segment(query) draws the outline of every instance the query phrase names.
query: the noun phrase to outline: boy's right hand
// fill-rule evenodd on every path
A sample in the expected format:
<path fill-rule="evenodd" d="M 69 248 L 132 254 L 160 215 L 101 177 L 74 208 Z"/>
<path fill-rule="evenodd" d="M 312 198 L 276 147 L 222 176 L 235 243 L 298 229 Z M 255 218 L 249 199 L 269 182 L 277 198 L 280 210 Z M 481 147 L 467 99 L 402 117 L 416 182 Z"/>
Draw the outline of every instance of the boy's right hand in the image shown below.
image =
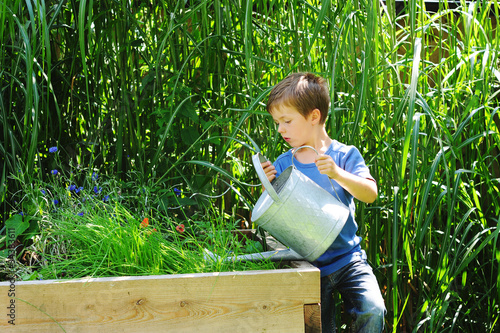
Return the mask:
<path fill-rule="evenodd" d="M 273 164 L 269 161 L 266 162 L 262 163 L 261 164 L 263 169 L 269 182 L 272 182 L 276 177 L 277 172 Z"/>

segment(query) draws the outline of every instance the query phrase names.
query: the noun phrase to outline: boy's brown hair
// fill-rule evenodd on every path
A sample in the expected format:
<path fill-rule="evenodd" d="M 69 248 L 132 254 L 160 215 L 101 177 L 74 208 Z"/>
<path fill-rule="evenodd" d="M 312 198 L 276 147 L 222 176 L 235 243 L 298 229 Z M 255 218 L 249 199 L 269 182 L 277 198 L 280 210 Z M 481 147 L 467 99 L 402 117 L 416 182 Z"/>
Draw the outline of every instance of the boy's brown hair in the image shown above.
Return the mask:
<path fill-rule="evenodd" d="M 306 118 L 312 110 L 317 109 L 320 111 L 321 115 L 320 123 L 324 123 L 326 120 L 330 103 L 330 98 L 328 84 L 324 78 L 311 73 L 295 73 L 289 75 L 275 86 L 270 93 L 267 104 L 267 112 L 272 113 L 273 109 L 278 108 L 283 105 L 295 108 L 301 114 Z"/>

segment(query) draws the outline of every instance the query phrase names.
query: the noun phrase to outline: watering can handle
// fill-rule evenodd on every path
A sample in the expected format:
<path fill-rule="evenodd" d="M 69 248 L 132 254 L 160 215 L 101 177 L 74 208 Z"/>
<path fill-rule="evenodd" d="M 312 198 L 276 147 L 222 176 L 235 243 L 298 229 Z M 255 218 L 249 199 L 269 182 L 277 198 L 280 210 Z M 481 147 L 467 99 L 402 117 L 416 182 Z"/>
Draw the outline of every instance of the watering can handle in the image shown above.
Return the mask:
<path fill-rule="evenodd" d="M 271 198 L 276 202 L 281 202 L 279 196 L 272 185 L 269 181 L 262 167 L 261 163 L 267 162 L 268 160 L 266 157 L 258 152 L 258 153 L 252 156 L 252 160 L 257 173 L 260 180 L 261 180 L 262 184 L 267 191 Z M 308 146 L 301 146 L 294 150 L 292 157 L 292 164 L 295 169 L 295 166 L 293 160 L 296 152 L 303 148 L 309 148 L 313 150 L 318 154 L 315 148 Z"/>
<path fill-rule="evenodd" d="M 258 176 L 262 183 L 264 187 L 267 191 L 271 198 L 276 202 L 281 202 L 281 200 L 278 195 L 271 183 L 268 179 L 262 167 L 261 163 L 268 161 L 267 158 L 259 153 L 256 154 L 252 156 L 252 160 Z"/>
<path fill-rule="evenodd" d="M 253 155 L 252 158 L 253 163 L 259 178 L 270 196 L 275 202 L 281 202 L 279 196 L 272 185 L 267 178 L 263 169 L 261 163 L 268 161 L 267 158 L 259 153 Z M 294 168 L 296 168 L 293 161 L 296 153 L 301 149 L 305 148 L 309 148 L 316 152 L 319 156 L 319 154 L 316 149 L 311 146 L 305 145 L 294 149 L 292 156 L 292 164 Z M 328 178 L 336 195 L 338 200 L 342 202 L 337 192 L 336 191 L 331 179 Z"/>
<path fill-rule="evenodd" d="M 305 145 L 303 146 L 301 146 L 293 150 L 292 159 L 292 164 L 295 168 L 294 162 L 294 158 L 296 153 L 300 150 L 304 148 L 308 148 L 313 150 L 318 156 L 319 154 L 315 148 L 311 146 Z"/>
<path fill-rule="evenodd" d="M 300 149 L 307 148 L 312 149 L 318 156 L 319 154 L 315 148 L 311 146 L 305 145 L 297 148 L 293 151 L 292 158 L 292 164 L 294 168 L 295 166 L 293 161 L 295 156 L 295 155 Z M 338 200 L 341 202 L 340 198 L 332 182 L 332 180 L 328 177 L 329 180 L 336 195 Z"/>

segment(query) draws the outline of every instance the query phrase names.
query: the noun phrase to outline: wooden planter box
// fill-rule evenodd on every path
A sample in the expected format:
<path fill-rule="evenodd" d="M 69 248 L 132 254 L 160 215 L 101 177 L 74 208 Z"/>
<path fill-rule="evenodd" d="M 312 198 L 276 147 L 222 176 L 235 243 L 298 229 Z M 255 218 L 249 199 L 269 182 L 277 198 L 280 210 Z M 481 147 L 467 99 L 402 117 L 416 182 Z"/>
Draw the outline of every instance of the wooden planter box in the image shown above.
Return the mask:
<path fill-rule="evenodd" d="M 291 262 L 291 268 L 255 271 L 123 277 L 13 282 L 0 282 L 0 306 L 4 313 L 0 318 L 0 332 L 7 332 L 228 332 L 320 332 L 320 271 L 306 262 Z"/>

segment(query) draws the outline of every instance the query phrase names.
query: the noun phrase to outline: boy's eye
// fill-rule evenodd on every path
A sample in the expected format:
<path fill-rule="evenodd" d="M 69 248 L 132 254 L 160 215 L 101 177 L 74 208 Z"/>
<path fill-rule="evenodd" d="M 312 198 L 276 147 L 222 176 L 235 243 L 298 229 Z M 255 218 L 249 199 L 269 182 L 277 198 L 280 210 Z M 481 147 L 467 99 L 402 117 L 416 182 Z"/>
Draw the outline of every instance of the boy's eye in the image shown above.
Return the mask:
<path fill-rule="evenodd" d="M 283 123 L 287 124 L 291 123 L 291 120 L 287 120 L 283 121 Z M 278 126 L 279 126 L 280 122 L 277 122 L 276 120 L 275 125 Z"/>

